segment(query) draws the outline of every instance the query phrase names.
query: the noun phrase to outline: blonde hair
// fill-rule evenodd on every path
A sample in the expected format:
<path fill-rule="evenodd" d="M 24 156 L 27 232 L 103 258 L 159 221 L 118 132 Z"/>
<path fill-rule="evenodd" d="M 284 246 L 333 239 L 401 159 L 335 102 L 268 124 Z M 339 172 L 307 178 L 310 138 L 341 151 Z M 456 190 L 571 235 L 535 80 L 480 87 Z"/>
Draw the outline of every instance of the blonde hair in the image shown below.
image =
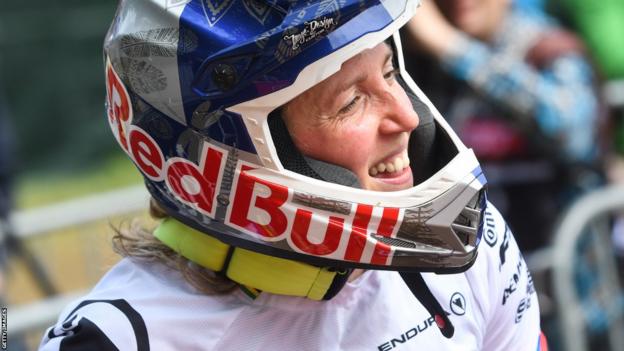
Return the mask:
<path fill-rule="evenodd" d="M 177 253 L 159 240 L 153 234 L 153 230 L 136 218 L 125 228 L 114 228 L 116 235 L 112 238 L 114 251 L 122 256 L 145 261 L 161 263 L 180 272 L 186 281 L 199 291 L 207 295 L 226 294 L 236 289 L 237 283 L 215 272 L 198 265 Z M 151 217 L 155 219 L 164 219 L 168 216 L 155 200 L 151 198 L 149 211 Z"/>

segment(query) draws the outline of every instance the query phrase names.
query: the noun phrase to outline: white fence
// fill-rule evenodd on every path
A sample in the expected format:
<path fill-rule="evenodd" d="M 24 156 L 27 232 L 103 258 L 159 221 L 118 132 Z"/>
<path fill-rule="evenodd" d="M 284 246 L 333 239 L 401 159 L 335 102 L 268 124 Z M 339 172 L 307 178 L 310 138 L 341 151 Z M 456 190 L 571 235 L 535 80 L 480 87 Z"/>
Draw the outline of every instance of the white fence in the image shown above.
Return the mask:
<path fill-rule="evenodd" d="M 141 185 L 64 202 L 49 206 L 14 213 L 11 219 L 16 236 L 22 239 L 69 227 L 117 216 L 140 211 L 148 208 L 149 196 L 144 186 Z M 60 313 L 62 308 L 85 292 L 77 292 L 55 296 L 23 306 L 15 306 L 10 308 L 7 318 L 9 325 L 8 331 L 11 335 L 18 334 L 52 325 Z"/>

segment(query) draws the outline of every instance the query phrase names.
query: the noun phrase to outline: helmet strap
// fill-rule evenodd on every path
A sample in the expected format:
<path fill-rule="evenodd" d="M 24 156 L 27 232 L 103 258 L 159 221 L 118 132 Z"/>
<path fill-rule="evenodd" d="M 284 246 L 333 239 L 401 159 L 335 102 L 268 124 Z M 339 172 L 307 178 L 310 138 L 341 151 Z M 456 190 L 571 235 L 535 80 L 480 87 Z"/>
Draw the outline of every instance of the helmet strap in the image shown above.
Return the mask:
<path fill-rule="evenodd" d="M 451 338 L 454 333 L 454 327 L 449 318 L 447 312 L 443 309 L 426 284 L 420 272 L 400 272 L 400 274 L 406 284 L 414 295 L 433 317 L 442 334 L 447 338 Z"/>

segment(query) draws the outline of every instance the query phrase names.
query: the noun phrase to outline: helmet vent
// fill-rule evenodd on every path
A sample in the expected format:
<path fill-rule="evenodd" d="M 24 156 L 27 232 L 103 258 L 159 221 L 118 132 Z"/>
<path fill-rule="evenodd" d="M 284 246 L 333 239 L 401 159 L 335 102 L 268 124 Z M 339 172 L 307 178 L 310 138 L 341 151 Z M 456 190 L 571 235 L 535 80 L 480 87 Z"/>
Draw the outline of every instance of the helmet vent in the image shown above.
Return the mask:
<path fill-rule="evenodd" d="M 372 234 L 372 237 L 381 242 L 388 245 L 393 246 L 408 248 L 412 248 L 413 249 L 417 247 L 417 245 L 413 242 L 397 238 L 394 238 L 383 236 L 376 234 Z"/>
<path fill-rule="evenodd" d="M 233 88 L 237 81 L 236 70 L 232 65 L 222 63 L 218 63 L 213 69 L 212 77 L 215 85 L 222 91 L 227 91 Z"/>
<path fill-rule="evenodd" d="M 470 245 L 470 239 L 471 237 L 475 237 L 477 232 L 477 229 L 472 227 L 459 225 L 454 223 L 451 226 L 453 229 L 455 233 L 464 245 Z"/>
<path fill-rule="evenodd" d="M 464 245 L 470 245 L 475 246 L 479 235 L 479 229 L 485 202 L 485 191 L 480 191 L 474 195 L 451 225 L 453 231 Z"/>

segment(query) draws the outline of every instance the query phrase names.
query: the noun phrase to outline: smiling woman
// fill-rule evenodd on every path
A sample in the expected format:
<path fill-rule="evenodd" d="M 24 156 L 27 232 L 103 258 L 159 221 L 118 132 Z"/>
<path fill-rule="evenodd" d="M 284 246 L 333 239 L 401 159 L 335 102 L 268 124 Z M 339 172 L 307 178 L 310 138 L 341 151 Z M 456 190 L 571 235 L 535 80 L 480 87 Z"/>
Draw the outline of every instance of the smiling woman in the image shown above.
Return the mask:
<path fill-rule="evenodd" d="M 99 348 L 253 350 L 329 349 L 333 350 L 390 349 L 405 343 L 412 349 L 460 350 L 535 349 L 539 335 L 539 313 L 531 279 L 512 236 L 498 212 L 485 200 L 485 180 L 473 152 L 466 148 L 405 72 L 398 31 L 413 14 L 419 4 L 411 0 L 318 2 L 300 1 L 225 1 L 216 6 L 209 0 L 195 0 L 171 7 L 158 0 L 122 1 L 105 43 L 108 119 L 115 138 L 145 178 L 155 216 L 163 220 L 153 233 L 142 229 L 119 233 L 116 243 L 127 257 L 111 270 L 88 296 L 67 308 L 58 325 L 48 329 L 41 346 L 45 350 L 72 350 L 88 344 Z M 184 44 L 178 46 L 174 57 L 158 37 L 163 27 L 174 27 Z M 127 50 L 126 42 L 146 50 Z M 487 222 L 488 240 L 480 240 Z"/>
<path fill-rule="evenodd" d="M 388 191 L 408 189 L 414 185 L 407 152 L 408 142 L 411 132 L 418 126 L 418 117 L 406 93 L 395 78 L 397 70 L 393 65 L 391 48 L 384 42 L 371 49 L 368 49 L 345 62 L 340 71 L 305 92 L 287 104 L 283 111 L 283 117 L 297 149 L 307 156 L 346 168 L 355 174 L 362 188 L 371 190 Z"/>

